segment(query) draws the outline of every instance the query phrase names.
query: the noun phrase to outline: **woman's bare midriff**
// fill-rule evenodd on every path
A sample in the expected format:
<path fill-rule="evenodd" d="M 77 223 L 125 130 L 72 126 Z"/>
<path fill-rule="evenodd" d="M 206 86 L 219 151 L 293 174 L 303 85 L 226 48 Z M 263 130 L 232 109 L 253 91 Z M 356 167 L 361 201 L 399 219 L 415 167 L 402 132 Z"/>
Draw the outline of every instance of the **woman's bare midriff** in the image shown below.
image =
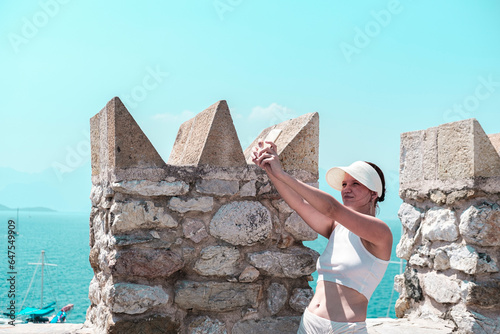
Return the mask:
<path fill-rule="evenodd" d="M 368 301 L 365 296 L 355 290 L 333 282 L 325 281 L 318 281 L 315 294 L 308 307 L 308 310 L 312 313 L 323 318 L 338 322 L 361 322 L 366 320 L 367 309 Z"/>

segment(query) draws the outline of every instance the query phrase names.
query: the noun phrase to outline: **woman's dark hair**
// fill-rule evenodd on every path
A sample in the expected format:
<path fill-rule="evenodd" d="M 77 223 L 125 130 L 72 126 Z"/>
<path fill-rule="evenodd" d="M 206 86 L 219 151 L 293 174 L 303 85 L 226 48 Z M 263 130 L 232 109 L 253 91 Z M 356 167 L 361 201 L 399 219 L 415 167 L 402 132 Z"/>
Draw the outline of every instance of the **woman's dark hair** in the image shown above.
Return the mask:
<path fill-rule="evenodd" d="M 383 200 L 384 202 L 386 189 L 385 184 L 385 179 L 384 175 L 382 171 L 378 166 L 373 163 L 365 161 L 367 163 L 374 168 L 377 172 L 381 180 L 382 184 L 382 195 L 377 198 L 377 202 L 382 202 Z"/>

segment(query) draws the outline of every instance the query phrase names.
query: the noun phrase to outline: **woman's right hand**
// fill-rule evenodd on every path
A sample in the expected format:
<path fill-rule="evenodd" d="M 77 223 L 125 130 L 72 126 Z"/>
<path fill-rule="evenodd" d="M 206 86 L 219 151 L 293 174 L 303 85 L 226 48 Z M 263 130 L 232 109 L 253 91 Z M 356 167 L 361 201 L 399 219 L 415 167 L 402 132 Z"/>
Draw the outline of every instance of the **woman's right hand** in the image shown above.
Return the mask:
<path fill-rule="evenodd" d="M 277 177 L 283 172 L 279 158 L 277 152 L 277 148 L 275 143 L 271 141 L 264 142 L 261 140 L 259 140 L 258 145 L 252 149 L 252 161 L 258 166 L 262 168 L 271 176 Z"/>

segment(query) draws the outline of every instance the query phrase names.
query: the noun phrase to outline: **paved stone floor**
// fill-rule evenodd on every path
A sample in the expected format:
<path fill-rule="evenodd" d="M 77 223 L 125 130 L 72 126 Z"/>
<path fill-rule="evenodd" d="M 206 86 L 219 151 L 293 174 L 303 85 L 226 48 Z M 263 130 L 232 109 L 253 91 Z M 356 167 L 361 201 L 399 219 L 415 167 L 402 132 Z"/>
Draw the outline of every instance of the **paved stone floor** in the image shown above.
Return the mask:
<path fill-rule="evenodd" d="M 452 327 L 444 323 L 438 323 L 427 320 L 414 320 L 381 318 L 379 319 L 367 319 L 368 334 L 447 334 L 452 333 Z M 6 333 L 21 334 L 93 334 L 87 329 L 82 329 L 83 324 L 21 324 L 13 327 L 8 325 L 0 325 L 0 334 Z"/>

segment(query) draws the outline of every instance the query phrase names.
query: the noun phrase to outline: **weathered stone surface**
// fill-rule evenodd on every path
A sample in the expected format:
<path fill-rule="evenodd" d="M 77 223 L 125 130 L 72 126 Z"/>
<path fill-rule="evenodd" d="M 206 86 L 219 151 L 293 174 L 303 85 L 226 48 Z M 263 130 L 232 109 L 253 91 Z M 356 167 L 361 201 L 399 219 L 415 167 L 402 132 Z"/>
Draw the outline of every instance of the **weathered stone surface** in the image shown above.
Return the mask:
<path fill-rule="evenodd" d="M 420 285 L 420 281 L 416 270 L 411 268 L 407 266 L 403 276 L 404 278 L 404 293 L 408 298 L 413 299 L 416 303 L 424 299 L 422 288 Z"/>
<path fill-rule="evenodd" d="M 465 305 L 461 304 L 458 304 L 451 309 L 450 314 L 451 317 L 458 327 L 459 328 L 458 333 L 471 334 L 495 334 L 499 332 L 500 328 L 500 318 L 497 317 L 491 318 L 486 317 L 480 314 L 466 309 Z"/>
<path fill-rule="evenodd" d="M 277 251 L 265 251 L 247 254 L 248 260 L 255 267 L 263 271 L 268 275 L 278 277 L 297 278 L 303 276 L 309 275 L 314 272 L 317 259 L 319 255 L 316 251 L 309 249 L 294 247 L 281 252 Z"/>
<path fill-rule="evenodd" d="M 309 241 L 317 239 L 318 234 L 294 211 L 287 219 L 285 222 L 285 230 L 291 234 L 296 240 Z"/>
<path fill-rule="evenodd" d="M 240 196 L 243 197 L 255 197 L 256 195 L 256 180 L 252 180 L 250 181 L 249 181 L 242 186 L 240 190 Z"/>
<path fill-rule="evenodd" d="M 114 216 L 112 227 L 112 231 L 114 234 L 121 233 L 143 228 L 168 228 L 177 227 L 178 223 L 175 219 L 165 212 L 163 207 L 156 207 L 153 202 L 147 201 L 143 203 L 132 202 L 130 203 L 125 203 L 115 202 L 112 206 L 110 211 Z"/>
<path fill-rule="evenodd" d="M 210 223 L 210 234 L 215 237 L 221 239 L 234 245 L 252 245 L 260 241 L 264 241 L 269 237 L 272 230 L 272 225 L 271 216 L 267 208 L 258 202 L 244 201 L 240 202 L 233 202 L 222 206 L 214 216 Z"/>
<path fill-rule="evenodd" d="M 401 238 L 396 248 L 396 253 L 397 257 L 404 259 L 408 261 L 411 257 L 416 238 L 413 238 L 409 237 L 408 233 L 404 233 L 401 237 Z"/>
<path fill-rule="evenodd" d="M 233 275 L 239 272 L 237 266 L 240 256 L 239 250 L 233 247 L 219 246 L 210 246 L 205 248 L 201 251 L 200 258 L 195 264 L 194 269 L 196 272 L 203 276 L 220 276 Z"/>
<path fill-rule="evenodd" d="M 166 165 L 154 147 L 146 136 L 118 97 L 114 97 L 106 105 L 103 109 L 90 120 L 91 136 L 91 153 L 92 175 L 106 174 L 105 172 L 114 168 L 124 168 L 137 167 L 141 168 L 152 167 L 162 167 Z"/>
<path fill-rule="evenodd" d="M 423 276 L 423 284 L 424 292 L 435 300 L 439 303 L 456 303 L 460 300 L 460 296 L 461 290 L 460 286 L 455 280 L 451 279 L 446 276 L 438 274 L 434 272 L 430 272 Z"/>
<path fill-rule="evenodd" d="M 475 306 L 486 309 L 498 309 L 500 306 L 500 282 L 496 281 L 497 282 L 479 283 L 469 282 L 467 285 L 467 289 L 466 306 Z"/>
<path fill-rule="evenodd" d="M 465 210 L 460 217 L 460 224 L 459 226 L 460 232 L 466 241 L 471 244 L 483 246 L 500 246 L 500 207 L 496 204 L 484 204 L 477 206 L 472 206 Z"/>
<path fill-rule="evenodd" d="M 288 317 L 266 318 L 261 319 L 257 320 L 246 320 L 240 321 L 233 326 L 232 333 L 235 334 L 274 334 L 278 333 L 283 334 L 296 334 L 300 323 L 300 316 L 294 317 Z"/>
<path fill-rule="evenodd" d="M 294 212 L 294 210 L 289 207 L 289 206 L 284 200 L 280 199 L 278 200 L 276 200 L 272 201 L 272 205 L 281 213 L 289 215 L 290 214 Z"/>
<path fill-rule="evenodd" d="M 480 254 L 471 246 L 453 246 L 446 249 L 447 254 L 450 260 L 450 268 L 462 271 L 468 274 L 472 274 L 488 272 L 498 272 L 498 268 L 496 262 L 489 256 L 485 254 Z"/>
<path fill-rule="evenodd" d="M 259 135 L 247 148 L 244 153 L 248 164 L 253 164 L 251 154 L 252 148 L 257 145 L 259 140 L 265 140 L 267 136 L 272 130 L 277 129 L 282 130 L 280 135 L 275 142 L 278 149 L 278 154 L 284 170 L 305 170 L 315 174 L 318 174 L 319 138 L 319 113 L 309 113 L 293 119 L 289 120 L 283 122 L 265 129 Z"/>
<path fill-rule="evenodd" d="M 498 175 L 500 168 L 500 157 L 482 128 L 476 119 L 468 119 L 439 126 L 438 133 L 439 178 L 443 180 L 450 179 L 462 179 L 474 177 L 489 177 Z"/>
<path fill-rule="evenodd" d="M 193 322 L 191 322 L 188 328 L 188 334 L 227 334 L 227 329 L 224 323 L 216 319 L 212 319 L 206 316 L 196 318 Z"/>
<path fill-rule="evenodd" d="M 138 314 L 143 313 L 152 308 L 159 305 L 167 305 L 170 301 L 169 295 L 159 286 L 150 286 L 138 284 L 122 283 L 115 283 L 114 300 L 112 307 L 113 312 L 132 314 Z"/>
<path fill-rule="evenodd" d="M 270 313 L 273 315 L 277 314 L 283 307 L 285 305 L 288 298 L 288 292 L 284 285 L 277 283 L 272 283 L 269 287 L 267 291 L 268 298 L 267 299 L 267 307 Z"/>
<path fill-rule="evenodd" d="M 118 251 L 116 255 L 116 262 L 113 269 L 114 274 L 122 277 L 137 276 L 148 278 L 164 278 L 168 277 L 177 271 L 181 269 L 184 265 L 182 258 L 177 254 L 168 250 L 149 250 L 134 249 L 130 250 Z"/>
<path fill-rule="evenodd" d="M 239 277 L 239 281 L 242 283 L 251 283 L 256 281 L 260 275 L 260 273 L 257 269 L 252 266 L 247 266 L 243 271 Z"/>
<path fill-rule="evenodd" d="M 428 267 L 432 268 L 433 267 L 433 263 L 428 257 L 418 253 L 416 254 L 414 254 L 411 256 L 409 261 L 411 265 L 416 266 L 424 267 Z"/>
<path fill-rule="evenodd" d="M 186 194 L 189 190 L 189 185 L 183 181 L 169 182 L 164 181 L 154 182 L 147 180 L 134 180 L 130 181 L 122 181 L 111 184 L 112 189 L 117 192 L 135 195 L 148 196 L 178 196 Z"/>
<path fill-rule="evenodd" d="M 434 208 L 428 210 L 425 216 L 422 228 L 422 236 L 426 239 L 432 241 L 440 240 L 449 241 L 454 241 L 458 239 L 459 233 L 456 217 L 454 212 L 448 209 Z"/>
<path fill-rule="evenodd" d="M 180 281 L 175 284 L 175 303 L 185 309 L 193 309 L 205 311 L 228 311 L 240 308 L 240 307 L 249 306 L 256 308 L 261 295 L 262 286 L 258 284 L 226 283 L 206 282 Z"/>
<path fill-rule="evenodd" d="M 217 102 L 180 126 L 174 146 L 169 157 L 168 164 L 175 165 L 207 165 L 225 167 L 229 167 L 246 166 L 245 159 L 226 101 L 222 100 Z"/>
<path fill-rule="evenodd" d="M 445 251 L 441 249 L 437 249 L 435 253 L 434 261 L 433 262 L 435 271 L 436 270 L 446 270 L 450 268 L 450 259 L 446 251 Z"/>
<path fill-rule="evenodd" d="M 499 155 L 500 153 L 500 133 L 495 133 L 497 134 L 489 134 L 488 137 L 493 146 L 496 150 Z"/>
<path fill-rule="evenodd" d="M 195 219 L 186 219 L 183 223 L 182 225 L 183 231 L 185 237 L 192 240 L 193 242 L 198 243 L 202 241 L 204 239 L 208 237 L 208 233 L 206 230 L 205 224 L 201 220 Z"/>
<path fill-rule="evenodd" d="M 169 317 L 152 316 L 148 316 L 144 318 L 136 318 L 133 320 L 119 320 L 112 324 L 109 330 L 109 334 L 139 333 L 144 334 L 154 334 L 175 333 L 179 333 L 180 324 L 173 319 Z"/>
<path fill-rule="evenodd" d="M 425 132 L 424 130 L 402 133 L 400 137 L 400 183 L 402 184 L 423 180 L 423 158 L 421 149 Z"/>
<path fill-rule="evenodd" d="M 202 179 L 196 183 L 196 191 L 202 194 L 206 194 L 218 196 L 223 196 L 232 195 L 236 194 L 239 190 L 239 182 L 236 180 L 224 180 L 212 179 L 206 180 Z"/>
<path fill-rule="evenodd" d="M 421 211 L 413 206 L 404 202 L 400 207 L 398 212 L 398 216 L 403 226 L 407 229 L 410 234 L 414 234 L 420 226 L 421 221 L 423 216 Z"/>
<path fill-rule="evenodd" d="M 297 288 L 293 290 L 292 295 L 289 302 L 290 307 L 294 310 L 302 314 L 307 307 L 312 299 L 314 294 L 312 290 L 313 289 L 303 289 Z"/>
<path fill-rule="evenodd" d="M 198 197 L 192 198 L 185 200 L 177 197 L 173 197 L 169 202 L 169 208 L 178 212 L 185 213 L 191 211 L 196 211 L 207 212 L 212 211 L 213 207 L 213 197 Z"/>

